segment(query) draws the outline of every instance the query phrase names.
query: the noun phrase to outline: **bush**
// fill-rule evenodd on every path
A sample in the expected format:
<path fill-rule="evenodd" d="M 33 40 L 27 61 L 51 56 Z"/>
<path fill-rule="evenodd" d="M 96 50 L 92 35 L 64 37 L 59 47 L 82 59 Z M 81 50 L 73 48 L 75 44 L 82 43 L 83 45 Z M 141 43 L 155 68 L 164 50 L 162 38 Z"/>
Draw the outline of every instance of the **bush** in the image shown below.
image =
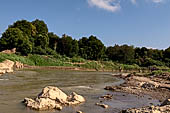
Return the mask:
<path fill-rule="evenodd" d="M 125 64 L 121 64 L 120 67 L 125 70 L 137 70 L 141 68 L 136 64 L 130 65 Z"/>
<path fill-rule="evenodd" d="M 56 51 L 55 51 L 50 48 L 46 48 L 45 51 L 46 49 L 46 54 L 49 55 L 56 55 Z"/>
<path fill-rule="evenodd" d="M 76 62 L 81 63 L 85 62 L 85 59 L 84 59 L 80 57 L 76 57 L 74 56 L 71 60 L 71 62 Z"/>
<path fill-rule="evenodd" d="M 14 54 L 8 54 L 0 53 L 0 62 L 1 62 L 7 59 L 13 61 L 17 61 L 23 63 L 23 64 L 34 65 L 34 62 L 33 62 L 29 59 L 27 57 L 21 56 Z"/>
<path fill-rule="evenodd" d="M 41 48 L 41 46 L 36 46 L 38 47 L 34 47 L 32 53 L 35 54 L 43 55 L 47 55 L 46 50 Z"/>
<path fill-rule="evenodd" d="M 161 70 L 154 70 L 156 71 L 152 71 L 151 74 L 152 75 L 159 75 L 163 74 L 163 71 Z"/>
<path fill-rule="evenodd" d="M 96 62 L 94 61 L 89 61 L 91 62 L 87 62 L 84 64 L 80 65 L 81 67 L 90 69 L 94 69 L 98 70 L 101 69 L 102 66 Z"/>
<path fill-rule="evenodd" d="M 112 70 L 115 69 L 115 70 L 119 69 L 119 66 L 114 63 L 115 62 L 109 61 L 101 61 L 102 66 L 103 64 L 103 69 L 108 69 Z"/>
<path fill-rule="evenodd" d="M 152 65 L 161 66 L 165 66 L 165 63 L 162 62 L 157 60 L 154 60 L 150 58 L 146 58 L 143 64 L 143 65 L 147 67 L 148 66 L 154 66 Z"/>

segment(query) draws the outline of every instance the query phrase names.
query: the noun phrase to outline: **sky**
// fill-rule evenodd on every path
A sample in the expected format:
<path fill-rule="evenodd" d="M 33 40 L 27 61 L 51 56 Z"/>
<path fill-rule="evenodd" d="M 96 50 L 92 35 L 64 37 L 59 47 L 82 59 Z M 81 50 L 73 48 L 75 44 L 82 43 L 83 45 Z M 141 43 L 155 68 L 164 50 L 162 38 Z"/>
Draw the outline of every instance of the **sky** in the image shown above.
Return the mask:
<path fill-rule="evenodd" d="M 83 37 L 89 37 L 90 35 L 94 35 L 98 38 L 107 46 L 113 46 L 116 44 L 122 45 L 124 44 L 133 45 L 136 47 L 144 47 L 162 49 L 168 48 L 170 45 L 170 0 L 0 0 L 0 33 L 2 34 L 8 27 L 8 25 L 12 25 L 15 21 L 24 19 L 30 21 L 37 19 L 43 20 L 47 25 L 50 32 L 53 32 L 59 36 L 62 36 L 62 34 L 66 34 L 73 37 L 75 39 L 79 39 Z"/>

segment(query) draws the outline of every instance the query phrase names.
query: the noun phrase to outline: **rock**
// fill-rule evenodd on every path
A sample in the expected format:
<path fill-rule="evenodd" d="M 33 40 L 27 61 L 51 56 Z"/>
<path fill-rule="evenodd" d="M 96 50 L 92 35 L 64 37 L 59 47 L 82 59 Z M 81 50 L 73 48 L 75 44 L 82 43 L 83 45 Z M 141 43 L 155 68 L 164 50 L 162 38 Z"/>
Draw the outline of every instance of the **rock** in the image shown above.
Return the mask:
<path fill-rule="evenodd" d="M 56 87 L 50 86 L 48 86 L 44 88 L 40 94 L 39 94 L 35 100 L 29 98 L 25 98 L 23 102 L 24 102 L 26 106 L 36 110 L 43 110 L 56 109 L 61 110 L 62 108 L 61 104 L 62 105 L 73 105 L 81 103 L 85 101 L 84 97 L 81 97 L 83 96 L 77 94 L 74 92 L 69 96 L 68 96 L 58 88 Z"/>
<path fill-rule="evenodd" d="M 74 92 L 67 98 L 69 106 L 71 103 L 71 105 L 78 104 L 84 102 L 85 102 L 84 96 L 83 98 L 82 96 L 77 94 Z"/>
<path fill-rule="evenodd" d="M 108 108 L 109 106 L 105 104 L 97 103 L 95 104 L 104 108 Z"/>
<path fill-rule="evenodd" d="M 6 70 L 0 70 L 0 75 L 7 73 L 6 72 Z"/>
<path fill-rule="evenodd" d="M 20 69 L 24 67 L 25 66 L 21 63 L 17 61 L 15 62 L 15 66 L 13 66 L 17 69 Z"/>
<path fill-rule="evenodd" d="M 0 53 L 12 54 L 16 53 L 16 48 L 14 48 L 10 50 L 5 50 Z"/>
<path fill-rule="evenodd" d="M 56 109 L 61 110 L 62 108 L 63 107 L 54 101 L 56 100 L 52 100 L 48 98 L 38 98 L 35 100 L 27 98 L 24 99 L 24 100 L 27 106 L 27 107 L 31 107 L 32 109 L 39 110 L 43 110 Z"/>
<path fill-rule="evenodd" d="M 170 113 L 170 105 L 160 106 L 153 106 L 153 105 L 149 107 L 138 108 L 134 108 L 126 110 L 122 110 L 122 113 Z"/>
<path fill-rule="evenodd" d="M 99 98 L 108 99 L 112 99 L 113 95 L 109 94 L 107 94 L 102 96 Z"/>
<path fill-rule="evenodd" d="M 58 102 L 63 103 L 63 104 L 67 102 L 67 98 L 68 96 L 58 88 L 57 87 L 47 86 L 49 87 L 45 87 L 39 95 L 38 97 L 41 98 L 48 98 L 53 100 L 57 100 Z"/>
<path fill-rule="evenodd" d="M 103 89 L 107 90 L 111 90 L 114 91 L 116 88 L 113 86 L 107 86 Z"/>
<path fill-rule="evenodd" d="M 170 105 L 170 99 L 166 99 L 161 105 L 161 106 Z"/>
<path fill-rule="evenodd" d="M 75 113 L 84 113 L 82 111 L 78 111 Z"/>
<path fill-rule="evenodd" d="M 155 83 L 143 82 L 139 85 L 143 88 L 148 89 L 154 89 L 159 87 L 159 85 Z"/>
<path fill-rule="evenodd" d="M 8 73 L 13 72 L 14 62 L 9 60 L 6 60 L 0 63 L 0 74 Z"/>

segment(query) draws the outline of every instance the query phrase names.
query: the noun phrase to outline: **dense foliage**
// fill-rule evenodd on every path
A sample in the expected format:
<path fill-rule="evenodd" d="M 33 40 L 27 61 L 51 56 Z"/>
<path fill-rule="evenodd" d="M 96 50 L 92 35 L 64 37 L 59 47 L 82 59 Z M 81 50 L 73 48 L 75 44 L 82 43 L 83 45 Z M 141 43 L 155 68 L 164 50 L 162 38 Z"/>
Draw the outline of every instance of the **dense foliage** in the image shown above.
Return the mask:
<path fill-rule="evenodd" d="M 88 60 L 109 61 L 107 62 L 114 61 L 115 63 L 132 64 L 136 67 L 139 66 L 147 67 L 150 66 L 166 66 L 170 67 L 170 47 L 164 50 L 153 49 L 149 49 L 145 47 L 141 48 L 127 45 L 117 45 L 106 47 L 104 45 L 97 37 L 92 35 L 89 37 L 83 37 L 78 40 L 72 38 L 72 37 L 65 34 L 61 37 L 58 36 L 52 32 L 49 32 L 46 24 L 44 21 L 36 19 L 35 21 L 30 22 L 26 20 L 21 20 L 17 21 L 8 27 L 6 31 L 3 33 L 1 38 L 0 39 L 0 51 L 8 49 L 16 48 L 18 52 L 22 55 L 36 54 L 43 55 L 51 55 L 55 56 L 59 54 L 65 56 L 63 57 L 68 57 L 73 58 L 74 61 L 78 60 L 74 58 L 83 58 Z M 95 62 L 90 62 L 84 66 L 94 66 L 92 65 L 97 63 Z M 35 60 L 34 57 L 30 57 L 30 59 Z M 109 66 L 112 67 L 114 66 L 110 64 L 109 62 Z"/>

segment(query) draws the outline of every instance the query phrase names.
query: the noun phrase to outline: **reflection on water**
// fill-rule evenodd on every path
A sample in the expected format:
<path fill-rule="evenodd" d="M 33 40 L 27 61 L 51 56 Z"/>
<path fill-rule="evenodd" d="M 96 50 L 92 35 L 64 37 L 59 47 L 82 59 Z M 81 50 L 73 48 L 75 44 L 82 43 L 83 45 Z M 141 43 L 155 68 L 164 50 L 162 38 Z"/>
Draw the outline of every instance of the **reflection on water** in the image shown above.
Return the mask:
<path fill-rule="evenodd" d="M 46 70 L 29 70 L 25 71 L 18 71 L 12 74 L 4 74 L 6 75 L 0 77 L 0 113 L 74 113 L 79 110 L 83 111 L 87 113 L 105 113 L 103 112 L 110 113 L 115 113 L 120 111 L 120 109 L 123 109 L 131 107 L 138 106 L 149 105 L 149 103 L 158 103 L 157 101 L 153 100 L 149 100 L 147 96 L 139 99 L 133 95 L 126 94 L 120 93 L 116 93 L 103 90 L 103 89 L 106 85 L 117 84 L 118 84 L 123 81 L 121 81 L 111 76 L 112 73 L 104 72 L 90 72 L 68 71 Z M 29 110 L 31 109 L 25 107 L 21 102 L 25 97 L 29 97 L 33 98 L 46 86 L 56 86 L 60 88 L 65 92 L 69 94 L 74 91 L 75 92 L 82 95 L 86 98 L 86 102 L 85 103 L 78 106 L 74 106 L 66 107 L 61 111 L 60 112 L 55 110 L 49 111 L 37 111 Z M 108 94 L 107 93 L 113 94 L 114 96 L 113 100 L 107 101 L 103 101 L 111 107 L 108 109 L 104 109 L 94 105 L 96 102 L 100 102 L 99 97 L 104 94 Z M 137 103 L 134 102 L 137 101 Z"/>

